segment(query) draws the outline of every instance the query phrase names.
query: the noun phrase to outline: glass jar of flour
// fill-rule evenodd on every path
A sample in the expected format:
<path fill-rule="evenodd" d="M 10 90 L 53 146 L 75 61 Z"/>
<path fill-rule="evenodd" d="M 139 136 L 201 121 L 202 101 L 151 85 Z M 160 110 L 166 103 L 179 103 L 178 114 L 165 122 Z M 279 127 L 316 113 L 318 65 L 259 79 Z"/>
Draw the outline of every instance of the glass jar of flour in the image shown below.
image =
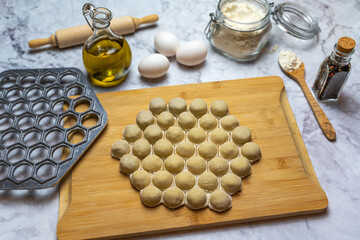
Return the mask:
<path fill-rule="evenodd" d="M 257 58 L 268 41 L 270 37 L 270 33 L 272 28 L 272 24 L 270 20 L 270 15 L 280 28 L 291 35 L 301 39 L 313 39 L 320 31 L 317 22 L 307 11 L 297 4 L 293 3 L 285 3 L 278 5 L 272 12 L 271 8 L 273 4 L 269 3 L 265 0 L 219 0 L 215 14 L 213 13 L 210 14 L 210 21 L 205 30 L 205 35 L 215 48 L 223 54 L 238 61 L 251 61 Z"/>

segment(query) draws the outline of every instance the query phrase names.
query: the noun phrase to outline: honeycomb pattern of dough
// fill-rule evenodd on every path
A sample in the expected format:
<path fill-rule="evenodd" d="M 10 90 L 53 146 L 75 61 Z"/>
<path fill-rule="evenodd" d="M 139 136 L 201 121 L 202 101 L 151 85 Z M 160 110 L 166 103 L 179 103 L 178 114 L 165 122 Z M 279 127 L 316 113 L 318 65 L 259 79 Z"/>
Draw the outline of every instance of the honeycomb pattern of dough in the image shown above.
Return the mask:
<path fill-rule="evenodd" d="M 188 105 L 187 101 L 181 98 L 174 98 L 167 103 L 163 98 L 155 98 L 150 101 L 148 110 L 142 110 L 136 117 L 136 123 L 126 126 L 122 134 L 122 139 L 115 142 L 111 148 L 111 156 L 120 160 L 120 172 L 129 176 L 132 186 L 140 192 L 140 198 L 143 204 L 148 207 L 155 207 L 162 204 L 171 209 L 175 209 L 184 205 L 193 210 L 209 207 L 213 211 L 222 212 L 232 208 L 232 195 L 242 190 L 242 179 L 251 174 L 251 164 L 261 159 L 261 150 L 257 144 L 251 141 L 251 132 L 249 128 L 240 125 L 239 121 L 235 116 L 230 115 L 227 103 L 221 100 L 214 100 L 209 107 L 203 99 L 195 99 Z"/>

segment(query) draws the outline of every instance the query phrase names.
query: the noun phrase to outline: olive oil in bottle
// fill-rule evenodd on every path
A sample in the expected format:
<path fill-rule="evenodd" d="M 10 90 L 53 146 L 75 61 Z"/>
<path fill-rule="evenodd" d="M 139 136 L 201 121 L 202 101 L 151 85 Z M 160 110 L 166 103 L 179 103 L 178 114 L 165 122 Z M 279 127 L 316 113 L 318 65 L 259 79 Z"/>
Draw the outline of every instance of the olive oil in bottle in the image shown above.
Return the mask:
<path fill-rule="evenodd" d="M 109 26 L 112 16 L 110 11 L 105 8 L 96 8 L 91 4 L 85 4 L 83 8 L 83 13 L 90 26 L 94 32 L 85 43 L 83 49 L 83 59 L 84 65 L 90 76 L 91 81 L 94 85 L 104 87 L 111 87 L 120 84 L 127 76 L 131 62 L 131 50 L 127 42 L 123 37 L 113 33 Z M 88 19 L 88 15 L 90 17 L 91 23 Z"/>

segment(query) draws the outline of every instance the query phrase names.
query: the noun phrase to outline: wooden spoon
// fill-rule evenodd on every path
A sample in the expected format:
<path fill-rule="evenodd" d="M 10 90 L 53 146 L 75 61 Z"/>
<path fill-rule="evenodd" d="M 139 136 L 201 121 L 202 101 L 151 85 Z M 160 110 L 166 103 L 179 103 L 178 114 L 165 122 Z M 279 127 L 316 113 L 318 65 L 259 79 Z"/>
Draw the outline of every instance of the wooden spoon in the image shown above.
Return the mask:
<path fill-rule="evenodd" d="M 295 70 L 291 72 L 286 70 L 282 68 L 280 64 L 279 64 L 281 69 L 285 73 L 291 78 L 298 83 L 302 90 L 312 110 L 321 129 L 324 134 L 330 141 L 334 141 L 336 138 L 336 134 L 335 130 L 328 119 L 316 100 L 315 100 L 308 87 L 306 83 L 304 75 L 305 75 L 305 68 L 303 62 L 299 68 L 299 69 Z"/>

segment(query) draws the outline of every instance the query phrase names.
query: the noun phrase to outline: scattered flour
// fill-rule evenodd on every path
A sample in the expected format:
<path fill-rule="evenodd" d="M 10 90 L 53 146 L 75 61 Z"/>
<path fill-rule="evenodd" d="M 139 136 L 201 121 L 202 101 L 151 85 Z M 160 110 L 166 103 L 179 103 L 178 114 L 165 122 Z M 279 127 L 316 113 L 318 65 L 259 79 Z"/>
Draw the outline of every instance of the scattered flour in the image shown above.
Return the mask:
<path fill-rule="evenodd" d="M 285 70 L 291 72 L 298 69 L 302 63 L 301 59 L 295 54 L 294 53 L 287 50 L 281 50 L 279 54 L 278 59 L 280 66 Z"/>

